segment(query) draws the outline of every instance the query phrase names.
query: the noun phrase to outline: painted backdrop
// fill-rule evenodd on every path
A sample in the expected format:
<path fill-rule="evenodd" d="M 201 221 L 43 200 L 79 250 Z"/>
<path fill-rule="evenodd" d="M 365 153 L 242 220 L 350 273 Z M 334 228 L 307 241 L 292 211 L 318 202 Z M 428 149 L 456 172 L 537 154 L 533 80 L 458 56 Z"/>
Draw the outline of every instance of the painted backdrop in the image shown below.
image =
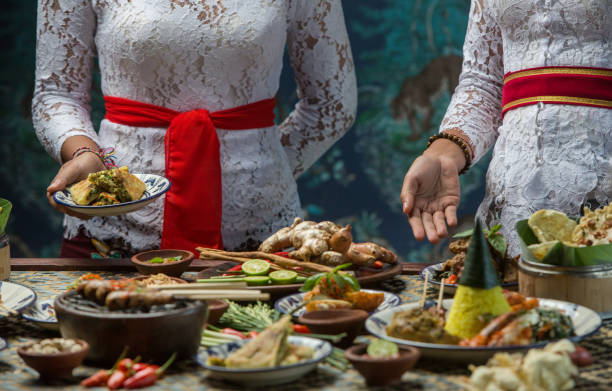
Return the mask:
<path fill-rule="evenodd" d="M 354 55 L 359 86 L 359 111 L 355 125 L 345 137 L 298 181 L 305 216 L 317 220 L 330 219 L 340 223 L 351 223 L 357 240 L 377 241 L 395 250 L 405 261 L 431 261 L 441 258 L 445 243 L 435 246 L 414 240 L 400 206 L 399 195 L 404 174 L 411 163 L 425 147 L 428 137 L 436 132 L 457 82 L 461 67 L 461 51 L 467 23 L 470 0 L 344 0 L 344 9 Z M 45 189 L 59 167 L 42 149 L 33 131 L 30 110 L 33 86 L 36 9 L 36 0 L 4 0 L 0 26 L 0 48 L 3 59 L 0 65 L 0 197 L 7 198 L 15 204 L 8 228 L 13 256 L 52 257 L 58 254 L 62 228 L 62 216 L 49 206 L 45 197 Z M 483 160 L 462 178 L 462 204 L 459 210 L 461 223 L 468 225 L 483 194 L 483 181 L 488 159 Z M 296 101 L 293 77 L 287 61 L 279 93 L 278 118 L 283 119 Z M 104 116 L 98 77 L 94 84 L 92 95 L 92 116 L 95 125 Z"/>

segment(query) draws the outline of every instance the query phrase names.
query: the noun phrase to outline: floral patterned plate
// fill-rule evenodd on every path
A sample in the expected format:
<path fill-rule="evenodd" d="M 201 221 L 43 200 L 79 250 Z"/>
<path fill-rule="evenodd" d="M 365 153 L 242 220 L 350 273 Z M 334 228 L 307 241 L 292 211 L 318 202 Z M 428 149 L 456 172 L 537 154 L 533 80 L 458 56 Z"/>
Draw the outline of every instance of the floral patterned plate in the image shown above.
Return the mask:
<path fill-rule="evenodd" d="M 72 211 L 91 216 L 113 216 L 125 214 L 140 209 L 154 201 L 169 190 L 171 186 L 170 181 L 165 177 L 152 174 L 133 174 L 146 184 L 146 190 L 139 200 L 112 205 L 96 206 L 82 205 L 78 205 L 73 201 L 69 192 L 65 189 L 57 192 L 53 194 L 54 200 L 59 204 L 63 205 Z"/>
<path fill-rule="evenodd" d="M 44 300 L 38 300 L 31 306 L 23 311 L 22 312 L 22 317 L 38 324 L 42 327 L 53 330 L 58 330 L 58 324 L 53 305 L 54 300 L 50 299 Z"/>
<path fill-rule="evenodd" d="M 278 311 L 282 313 L 287 314 L 303 304 L 303 298 L 306 293 L 299 293 L 287 296 L 286 296 L 276 301 L 274 307 Z M 362 291 L 372 293 L 383 293 L 384 297 L 383 301 L 375 311 L 376 312 L 400 305 L 402 301 L 399 296 L 389 292 L 376 290 L 362 289 Z M 306 309 L 302 308 L 293 313 L 294 317 L 298 317 L 304 313 Z"/>
<path fill-rule="evenodd" d="M 0 303 L 9 310 L 19 311 L 31 305 L 36 299 L 36 294 L 32 289 L 24 285 L 8 281 L 0 281 Z"/>
<path fill-rule="evenodd" d="M 439 360 L 458 361 L 466 363 L 479 363 L 484 362 L 498 352 L 523 352 L 533 348 L 541 348 L 549 342 L 541 342 L 528 345 L 494 346 L 473 347 L 420 342 L 388 336 L 386 329 L 394 317 L 395 313 L 408 311 L 418 306 L 418 302 L 406 304 L 375 313 L 368 318 L 365 325 L 368 332 L 380 338 L 392 341 L 399 345 L 405 345 L 415 347 L 420 349 L 423 357 Z M 595 333 L 602 326 L 602 319 L 595 311 L 580 305 L 563 301 L 548 299 L 538 299 L 542 308 L 553 308 L 561 310 L 572 319 L 576 335 L 568 339 L 576 342 Z M 442 305 L 445 309 L 449 310 L 454 299 L 444 299 Z"/>
<path fill-rule="evenodd" d="M 315 369 L 318 363 L 330 355 L 332 351 L 332 347 L 330 343 L 319 339 L 297 336 L 288 336 L 288 342 L 293 345 L 306 346 L 312 347 L 314 354 L 313 358 L 301 361 L 297 363 L 268 368 L 228 368 L 220 366 L 210 365 L 206 362 L 210 356 L 225 358 L 235 351 L 242 347 L 248 340 L 241 340 L 209 348 L 205 350 L 201 350 L 198 355 L 197 360 L 201 366 L 210 371 L 212 377 L 226 380 L 234 383 L 238 383 L 252 387 L 283 384 L 289 383 L 300 378 L 309 372 Z"/>

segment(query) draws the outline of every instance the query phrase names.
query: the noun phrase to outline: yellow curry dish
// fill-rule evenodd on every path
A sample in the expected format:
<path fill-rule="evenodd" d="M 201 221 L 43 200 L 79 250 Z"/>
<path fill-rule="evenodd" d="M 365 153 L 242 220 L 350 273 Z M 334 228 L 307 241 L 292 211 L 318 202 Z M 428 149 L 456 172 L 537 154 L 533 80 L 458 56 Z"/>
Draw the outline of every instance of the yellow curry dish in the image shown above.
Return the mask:
<path fill-rule="evenodd" d="M 74 202 L 79 205 L 91 205 L 95 206 L 110 205 L 133 201 L 140 199 L 145 191 L 146 185 L 137 177 L 129 172 L 127 166 L 122 167 L 89 174 L 86 179 L 76 183 L 68 188 L 68 190 Z"/>

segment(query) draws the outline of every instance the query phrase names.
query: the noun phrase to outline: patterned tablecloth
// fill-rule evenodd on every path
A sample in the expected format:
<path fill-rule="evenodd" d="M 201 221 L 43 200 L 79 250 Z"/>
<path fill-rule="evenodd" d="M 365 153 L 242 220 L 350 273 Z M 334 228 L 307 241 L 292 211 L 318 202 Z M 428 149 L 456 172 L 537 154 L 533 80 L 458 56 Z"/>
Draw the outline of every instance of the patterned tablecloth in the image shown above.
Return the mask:
<path fill-rule="evenodd" d="M 7 339 L 10 347 L 0 352 L 0 390 L 71 390 L 82 389 L 80 386 L 68 383 L 44 384 L 39 381 L 37 373 L 25 365 L 16 353 L 17 347 L 36 339 L 57 336 L 55 332 L 42 329 L 37 325 L 23 319 L 9 318 L 0 318 L 0 337 Z M 421 359 L 413 371 L 407 372 L 403 378 L 403 383 L 387 389 L 408 390 L 461 390 L 468 374 L 467 365 L 449 364 L 428 361 Z M 591 352 L 595 359 L 595 364 L 581 370 L 576 389 L 583 390 L 612 390 L 612 321 L 608 319 L 598 333 L 584 340 L 581 344 Z M 171 368 L 168 374 L 151 390 L 240 390 L 244 388 L 208 378 L 206 371 L 195 362 L 181 362 Z M 366 389 L 363 379 L 355 370 L 350 369 L 342 372 L 325 365 L 319 365 L 317 371 L 306 376 L 298 382 L 291 384 L 292 390 L 355 390 Z M 12 272 L 11 281 L 18 282 L 32 287 L 40 299 L 52 298 L 83 273 L 77 272 Z M 406 286 L 400 294 L 404 302 L 412 302 L 420 299 L 422 283 L 417 276 L 401 276 Z M 81 366 L 74 370 L 75 378 L 80 379 L 94 372 L 96 368 Z M 267 390 L 285 390 L 288 386 L 266 387 Z M 428 296 L 434 299 L 435 292 L 431 291 Z M 110 273 L 99 273 L 104 277 L 109 277 Z"/>

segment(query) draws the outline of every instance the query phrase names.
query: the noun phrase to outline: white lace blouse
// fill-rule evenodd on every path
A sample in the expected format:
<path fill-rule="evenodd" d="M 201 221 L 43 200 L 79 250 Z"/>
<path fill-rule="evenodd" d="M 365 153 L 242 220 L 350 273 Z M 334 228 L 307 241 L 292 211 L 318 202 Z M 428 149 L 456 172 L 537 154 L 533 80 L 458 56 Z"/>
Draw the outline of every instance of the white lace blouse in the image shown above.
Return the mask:
<path fill-rule="evenodd" d="M 298 88 L 299 103 L 281 126 L 239 132 L 217 129 L 220 145 L 223 192 L 222 234 L 225 246 L 232 249 L 251 247 L 277 229 L 290 223 L 301 211 L 295 179 L 348 130 L 354 120 L 356 108 L 356 83 L 350 45 L 347 37 L 340 0 L 39 0 L 38 10 L 36 80 L 33 104 L 33 120 L 38 137 L 48 152 L 59 162 L 62 143 L 70 136 L 86 135 L 103 147 L 115 146 L 119 165 L 127 165 L 131 171 L 164 174 L 164 129 L 128 127 L 103 120 L 98 134 L 93 130 L 89 104 L 94 56 L 98 56 L 103 95 L 121 97 L 162 106 L 181 112 L 201 108 L 214 112 L 274 97 L 278 91 L 284 49 L 287 45 Z M 142 210 L 121 216 L 84 221 L 70 217 L 65 218 L 65 237 L 72 238 L 82 229 L 87 235 L 119 245 L 129 252 L 156 247 L 160 244 L 164 200 L 160 199 Z"/>
<path fill-rule="evenodd" d="M 543 208 L 560 210 L 572 216 L 579 216 L 581 204 L 591 200 L 606 205 L 612 198 L 612 109 L 552 104 L 542 104 L 520 107 L 507 112 L 501 121 L 501 94 L 504 74 L 528 68 L 547 66 L 580 66 L 612 68 L 612 2 L 608 0 L 472 0 L 469 23 L 463 51 L 464 61 L 459 83 L 439 131 L 460 130 L 468 137 L 473 147 L 476 162 L 494 145 L 493 155 L 486 178 L 486 195 L 476 214 L 490 226 L 501 222 L 503 234 L 509 239 L 511 254 L 517 254 L 520 250 L 514 229 L 516 222 Z"/>

